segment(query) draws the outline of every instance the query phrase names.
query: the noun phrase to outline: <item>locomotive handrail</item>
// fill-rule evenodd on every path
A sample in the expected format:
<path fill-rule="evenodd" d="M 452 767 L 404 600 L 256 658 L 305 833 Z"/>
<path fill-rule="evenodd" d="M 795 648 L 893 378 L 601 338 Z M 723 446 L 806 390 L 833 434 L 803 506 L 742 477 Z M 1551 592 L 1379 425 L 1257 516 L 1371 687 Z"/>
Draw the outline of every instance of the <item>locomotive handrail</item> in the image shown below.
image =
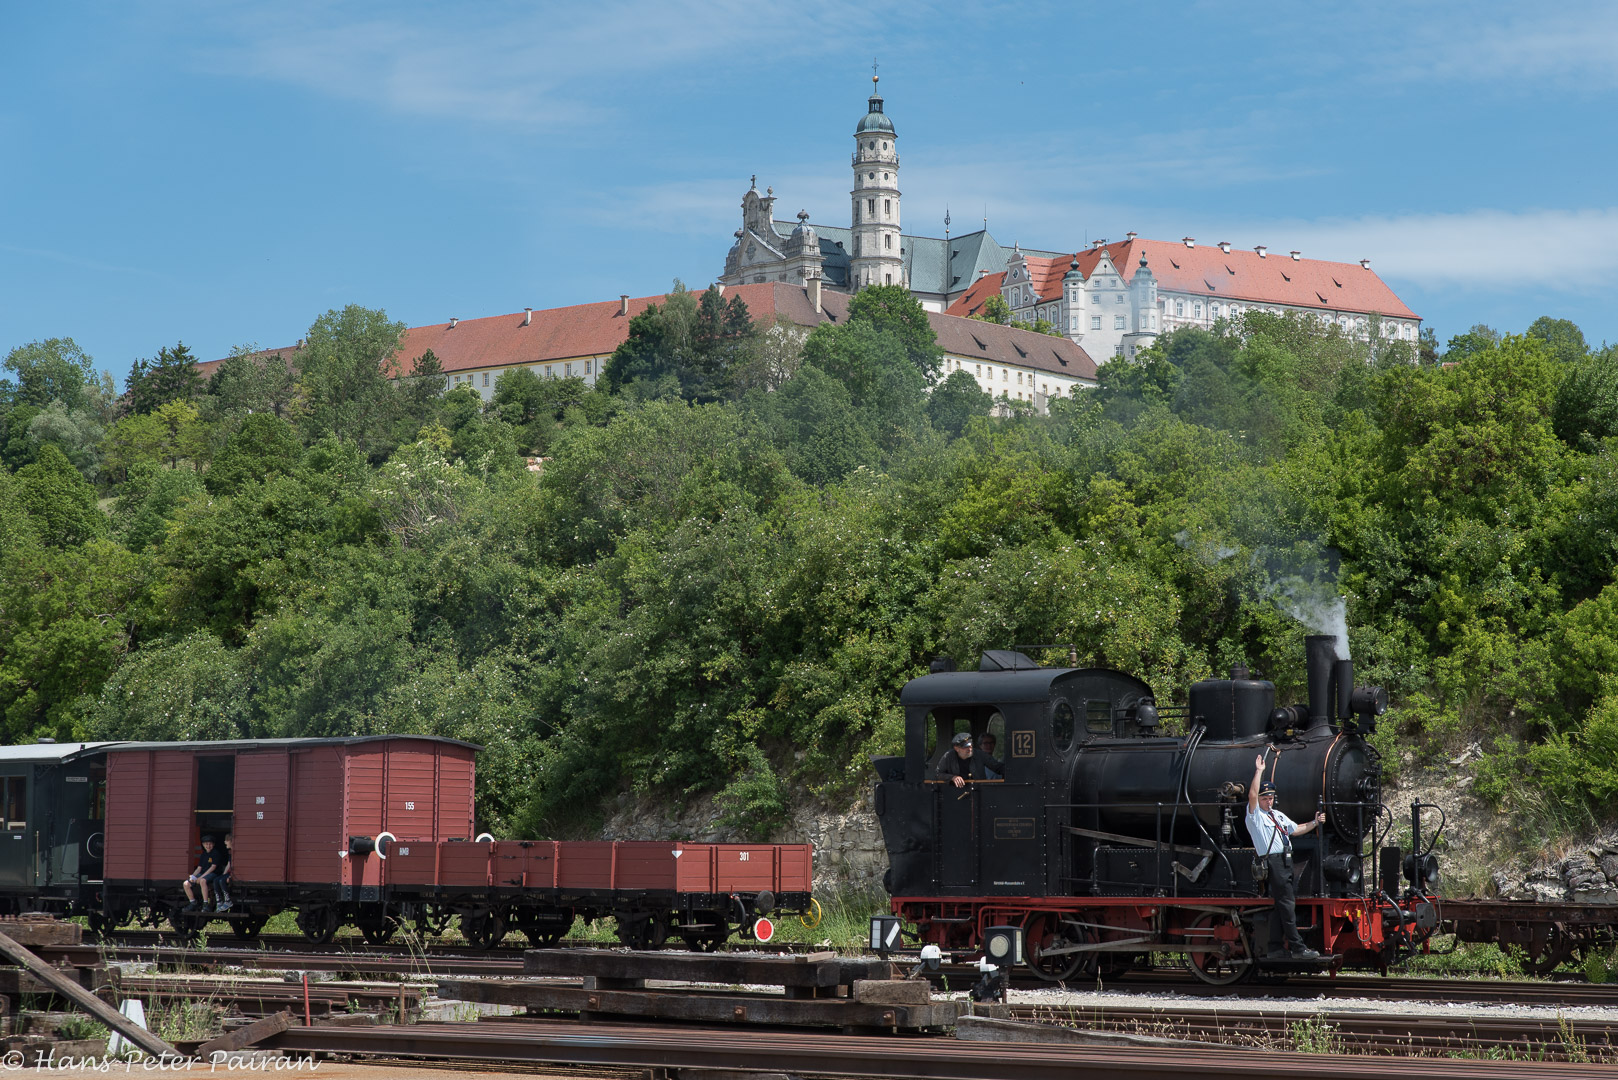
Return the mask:
<path fill-rule="evenodd" d="M 1209 849 L 1162 842 L 1155 842 L 1148 839 L 1070 826 L 1064 826 L 1068 832 L 1083 836 L 1141 847 L 1156 846 L 1181 854 L 1207 854 Z"/>

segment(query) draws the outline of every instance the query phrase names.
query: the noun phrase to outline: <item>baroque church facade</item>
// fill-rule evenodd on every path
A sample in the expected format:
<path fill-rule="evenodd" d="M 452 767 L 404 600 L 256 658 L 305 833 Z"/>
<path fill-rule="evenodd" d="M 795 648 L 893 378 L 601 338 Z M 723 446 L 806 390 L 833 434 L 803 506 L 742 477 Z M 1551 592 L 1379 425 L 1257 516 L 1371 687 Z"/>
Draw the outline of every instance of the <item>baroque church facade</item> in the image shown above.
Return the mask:
<path fill-rule="evenodd" d="M 760 194 L 754 183 L 742 198 L 742 227 L 736 231 L 719 283 L 724 286 L 773 282 L 851 293 L 871 284 L 904 285 L 928 311 L 967 316 L 979 314 L 991 294 L 1001 295 L 1018 321 L 1042 319 L 1094 357 L 1132 356 L 1162 333 L 1186 325 L 1211 326 L 1249 310 L 1301 314 L 1354 336 L 1416 342 L 1421 321 L 1370 268 L 1369 259 L 1356 264 L 1304 259 L 1299 251 L 1272 255 L 1264 244 L 1247 251 L 1225 242 L 1199 245 L 1191 236 L 1176 242 L 1145 240 L 1132 233 L 1120 244 L 1100 240 L 1075 253 L 1001 247 L 986 229 L 953 237 L 939 239 L 902 232 L 897 133 L 873 78 L 867 113 L 856 125 L 849 227 L 810 225 L 808 212 L 799 211 L 796 226 L 775 219 L 773 187 Z"/>

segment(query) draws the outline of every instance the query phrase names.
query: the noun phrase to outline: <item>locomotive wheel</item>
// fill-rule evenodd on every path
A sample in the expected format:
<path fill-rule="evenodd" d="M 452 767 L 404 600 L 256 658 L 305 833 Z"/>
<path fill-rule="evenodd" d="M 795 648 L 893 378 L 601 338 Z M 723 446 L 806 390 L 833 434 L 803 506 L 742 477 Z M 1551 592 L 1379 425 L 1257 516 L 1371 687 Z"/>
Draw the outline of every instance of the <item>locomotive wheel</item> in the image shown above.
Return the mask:
<path fill-rule="evenodd" d="M 328 905 L 321 905 L 315 907 L 300 909 L 296 917 L 297 925 L 308 941 L 315 944 L 329 943 L 334 937 L 339 925 L 339 917 L 336 909 Z"/>
<path fill-rule="evenodd" d="M 1245 929 L 1238 918 L 1222 913 L 1203 913 L 1193 920 L 1183 934 L 1187 942 L 1187 957 L 1190 969 L 1198 979 L 1210 985 L 1221 986 L 1231 985 L 1251 975 L 1254 970 L 1251 949 Z"/>
<path fill-rule="evenodd" d="M 1030 917 L 1025 925 L 1025 949 L 1027 966 L 1038 977 L 1047 981 L 1060 982 L 1076 977 L 1088 963 L 1094 965 L 1095 955 L 1086 953 L 1047 953 L 1048 950 L 1085 943 L 1082 938 L 1086 936 L 1082 930 L 1075 931 L 1063 927 L 1058 916 L 1037 914 Z"/>

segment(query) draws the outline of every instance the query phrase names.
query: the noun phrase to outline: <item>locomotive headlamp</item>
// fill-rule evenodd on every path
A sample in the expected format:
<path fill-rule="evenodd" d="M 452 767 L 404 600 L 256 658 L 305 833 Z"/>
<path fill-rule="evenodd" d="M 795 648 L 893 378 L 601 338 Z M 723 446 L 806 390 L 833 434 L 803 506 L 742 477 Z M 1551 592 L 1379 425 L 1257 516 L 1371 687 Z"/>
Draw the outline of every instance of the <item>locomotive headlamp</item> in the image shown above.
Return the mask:
<path fill-rule="evenodd" d="M 1004 967 L 1020 965 L 1023 961 L 1023 932 L 1020 927 L 1010 926 L 987 927 L 984 940 L 986 959 L 995 964 Z"/>
<path fill-rule="evenodd" d="M 1388 695 L 1382 687 L 1372 686 L 1354 687 L 1350 697 L 1350 711 L 1359 716 L 1379 717 L 1388 710 Z"/>
<path fill-rule="evenodd" d="M 1405 857 L 1403 864 L 1403 872 L 1405 879 L 1418 889 L 1439 883 L 1440 873 L 1437 857 L 1433 854 L 1419 855 L 1414 853 Z"/>
<path fill-rule="evenodd" d="M 1351 889 L 1357 889 L 1363 880 L 1363 862 L 1359 856 L 1347 854 L 1338 854 L 1327 857 L 1322 864 L 1323 872 L 1329 880 L 1343 884 Z"/>

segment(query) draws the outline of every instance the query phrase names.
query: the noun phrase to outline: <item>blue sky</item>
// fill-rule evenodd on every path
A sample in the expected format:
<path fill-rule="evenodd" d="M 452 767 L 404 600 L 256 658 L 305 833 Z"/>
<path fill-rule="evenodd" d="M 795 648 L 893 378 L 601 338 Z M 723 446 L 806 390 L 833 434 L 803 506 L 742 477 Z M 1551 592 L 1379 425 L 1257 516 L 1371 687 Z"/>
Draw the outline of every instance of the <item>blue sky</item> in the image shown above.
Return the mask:
<path fill-rule="evenodd" d="M 1136 4 L 891 4 L 714 0 L 691 6 L 599 0 L 591 4 L 37 3 L 0 2 L 0 351 L 40 337 L 71 336 L 120 380 L 133 360 L 181 339 L 207 359 L 243 344 L 289 344 L 325 309 L 363 303 L 413 325 L 664 291 L 675 277 L 703 285 L 719 274 L 750 174 L 776 189 L 779 214 L 846 226 L 852 128 L 863 113 L 873 56 L 900 140 L 905 230 L 939 236 L 947 205 L 958 233 L 987 220 L 1000 242 L 1070 250 L 1095 237 L 1196 238 L 1371 263 L 1444 340 L 1478 321 L 1518 332 L 1541 313 L 1575 320 L 1593 343 L 1618 339 L 1618 315 L 1604 299 L 1618 284 L 1618 195 L 1615 190 L 1618 7 L 1606 4 Z"/>

